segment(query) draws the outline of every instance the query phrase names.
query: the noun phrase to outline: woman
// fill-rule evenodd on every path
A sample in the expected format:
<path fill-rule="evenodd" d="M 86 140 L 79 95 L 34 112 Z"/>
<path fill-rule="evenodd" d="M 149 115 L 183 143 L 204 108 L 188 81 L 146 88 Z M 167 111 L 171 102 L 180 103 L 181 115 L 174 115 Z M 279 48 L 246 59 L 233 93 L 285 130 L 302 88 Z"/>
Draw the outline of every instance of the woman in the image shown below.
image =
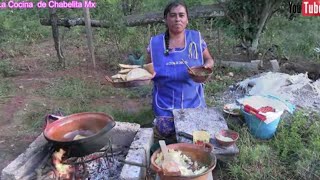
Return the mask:
<path fill-rule="evenodd" d="M 153 80 L 154 81 L 153 96 L 153 101 L 152 105 L 156 118 L 155 127 L 162 136 L 167 137 L 174 134 L 175 132 L 172 109 L 176 109 L 206 107 L 204 96 L 203 84 L 194 82 L 188 75 L 187 68 L 183 61 L 185 61 L 190 67 L 202 65 L 207 68 L 212 68 L 214 63 L 213 59 L 209 52 L 205 42 L 198 31 L 188 30 L 186 28 L 188 24 L 188 11 L 186 5 L 181 1 L 174 1 L 167 5 L 164 11 L 164 18 L 167 29 L 165 33 L 157 35 L 151 38 L 148 50 L 148 54 L 147 61 L 153 63 L 154 68 L 156 75 Z"/>

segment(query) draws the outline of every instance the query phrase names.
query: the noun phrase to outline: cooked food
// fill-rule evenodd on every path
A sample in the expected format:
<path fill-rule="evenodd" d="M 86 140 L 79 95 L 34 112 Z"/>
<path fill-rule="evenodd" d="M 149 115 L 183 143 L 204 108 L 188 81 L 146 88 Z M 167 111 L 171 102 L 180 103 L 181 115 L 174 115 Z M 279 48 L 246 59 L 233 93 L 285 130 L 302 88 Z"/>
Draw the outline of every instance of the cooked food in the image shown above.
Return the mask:
<path fill-rule="evenodd" d="M 195 73 L 195 76 L 206 76 L 210 74 L 210 73 L 202 71 L 203 72 L 199 72 Z"/>
<path fill-rule="evenodd" d="M 168 154 L 173 161 L 177 163 L 180 170 L 182 176 L 187 176 L 200 174 L 204 172 L 208 169 L 208 167 L 199 165 L 200 164 L 196 161 L 194 161 L 189 157 L 184 154 L 180 151 L 172 150 L 174 149 L 169 149 L 168 152 Z M 160 152 L 161 153 L 157 154 L 157 158 L 155 159 L 155 163 L 160 166 L 162 165 L 163 159 L 163 154 Z"/>
<path fill-rule="evenodd" d="M 234 141 L 232 138 L 224 136 L 220 134 L 218 134 L 216 138 L 217 138 L 222 141 L 226 142 L 230 142 Z"/>
<path fill-rule="evenodd" d="M 136 69 L 132 69 L 127 75 L 126 80 L 129 81 L 141 79 L 145 79 L 152 78 L 152 74 L 150 74 L 147 70 L 140 68 L 134 68 Z"/>
<path fill-rule="evenodd" d="M 77 135 L 72 139 L 74 140 L 78 140 L 86 138 L 86 136 L 80 135 L 79 134 Z"/>
<path fill-rule="evenodd" d="M 138 65 L 134 65 L 120 64 L 119 65 L 121 68 L 121 70 L 116 74 L 112 76 L 108 79 L 107 80 L 114 83 L 118 83 L 136 80 L 148 80 L 152 78 L 153 77 L 152 73 L 148 72 L 148 70 L 153 69 L 152 63 L 148 64 L 147 65 L 148 68 L 144 69 L 145 68 L 139 68 L 142 67 Z"/>
<path fill-rule="evenodd" d="M 129 73 L 132 69 L 122 69 L 117 73 L 124 74 L 125 74 Z"/>

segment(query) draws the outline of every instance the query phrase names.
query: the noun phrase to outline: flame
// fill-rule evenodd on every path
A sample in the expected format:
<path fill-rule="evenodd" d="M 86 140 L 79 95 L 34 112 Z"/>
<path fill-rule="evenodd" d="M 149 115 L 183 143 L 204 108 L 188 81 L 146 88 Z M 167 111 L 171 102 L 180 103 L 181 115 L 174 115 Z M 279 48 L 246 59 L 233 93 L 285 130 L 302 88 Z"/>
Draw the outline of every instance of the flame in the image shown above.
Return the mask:
<path fill-rule="evenodd" d="M 66 152 L 62 149 L 58 149 L 60 150 L 53 153 L 53 164 L 55 167 L 55 172 L 58 177 L 65 179 L 70 179 L 72 175 L 73 169 L 71 165 L 63 164 L 62 162 L 62 158 L 65 153 Z"/>

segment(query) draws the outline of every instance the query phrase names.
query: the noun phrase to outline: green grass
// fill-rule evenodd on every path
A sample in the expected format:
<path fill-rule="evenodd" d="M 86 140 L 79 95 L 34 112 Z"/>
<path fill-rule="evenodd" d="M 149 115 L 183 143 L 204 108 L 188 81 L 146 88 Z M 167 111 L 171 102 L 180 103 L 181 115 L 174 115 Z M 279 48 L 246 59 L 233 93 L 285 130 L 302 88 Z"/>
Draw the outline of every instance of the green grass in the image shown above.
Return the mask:
<path fill-rule="evenodd" d="M 221 93 L 227 90 L 229 87 L 231 85 L 245 77 L 249 72 L 244 71 L 242 68 L 234 68 L 226 67 L 228 68 L 223 68 L 219 66 L 215 66 L 213 74 L 210 79 L 206 84 L 205 82 L 205 92 L 206 102 L 208 106 L 219 106 L 222 104 L 218 104 L 221 102 L 215 101 L 216 97 L 221 96 Z M 234 74 L 234 77 L 231 77 L 227 74 L 231 72 Z"/>
<path fill-rule="evenodd" d="M 93 98 L 97 98 L 109 95 L 112 95 L 113 93 L 112 89 L 105 89 L 96 82 L 92 82 L 83 80 L 78 78 L 70 77 L 65 77 L 51 83 L 50 86 L 47 87 L 38 92 L 45 96 L 53 98 L 61 98 L 66 99 L 64 98 L 71 99 L 69 100 L 75 99 L 79 101 L 79 103 L 82 102 L 89 100 Z"/>
<path fill-rule="evenodd" d="M 0 80 L 0 97 L 7 96 L 13 93 L 14 90 L 13 85 L 8 81 L 10 80 Z"/>
<path fill-rule="evenodd" d="M 126 110 L 121 110 L 117 109 L 111 110 L 110 114 L 114 117 L 116 121 L 126 122 L 137 123 L 141 125 L 142 126 L 151 126 L 152 122 L 153 122 L 154 118 L 153 112 L 151 108 L 145 108 L 138 112 L 130 112 Z"/>
<path fill-rule="evenodd" d="M 267 25 L 266 29 L 261 40 L 261 45 L 260 49 L 264 52 L 266 48 L 270 48 L 273 44 L 279 46 L 278 55 L 281 56 L 285 55 L 290 58 L 295 58 L 300 57 L 299 59 L 306 58 L 316 60 L 318 56 L 316 52 L 313 49 L 320 46 L 320 36 L 318 31 L 320 28 L 320 19 L 312 17 L 304 17 L 300 16 L 291 21 L 281 16 L 274 16 Z"/>
<path fill-rule="evenodd" d="M 15 69 L 10 60 L 0 60 L 0 77 L 12 77 L 16 75 L 17 73 L 16 69 Z"/>
<path fill-rule="evenodd" d="M 22 116 L 24 117 L 23 125 L 24 124 L 29 128 L 27 129 L 33 130 L 42 129 L 45 124 L 45 118 L 46 114 L 52 113 L 49 109 L 42 104 L 38 102 L 32 102 L 29 106 L 30 111 L 27 112 L 26 115 Z"/>
<path fill-rule="evenodd" d="M 246 125 L 232 124 L 228 121 L 230 128 L 239 132 L 241 138 L 237 141 L 237 145 L 240 150 L 240 154 L 232 161 L 228 162 L 226 166 L 223 170 L 224 176 L 228 175 L 227 179 L 308 179 L 319 179 L 320 175 L 320 170 L 319 166 L 320 160 L 320 131 L 319 133 L 320 120 L 319 116 L 315 115 L 307 116 L 304 112 L 298 111 L 292 116 L 288 116 L 280 122 L 276 135 L 272 139 L 263 141 L 254 138 L 249 132 Z"/>

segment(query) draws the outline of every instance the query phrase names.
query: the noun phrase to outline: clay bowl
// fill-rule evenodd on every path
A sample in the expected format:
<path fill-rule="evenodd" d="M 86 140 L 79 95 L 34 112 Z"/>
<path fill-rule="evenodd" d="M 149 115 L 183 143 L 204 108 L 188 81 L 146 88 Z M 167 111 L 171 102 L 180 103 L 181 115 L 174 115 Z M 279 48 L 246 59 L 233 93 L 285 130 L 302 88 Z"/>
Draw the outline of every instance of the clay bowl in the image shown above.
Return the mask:
<path fill-rule="evenodd" d="M 156 157 L 157 159 L 157 155 L 161 152 L 160 148 L 153 153 L 151 157 L 151 168 L 155 171 L 157 172 L 160 177 L 160 179 L 173 180 L 207 180 L 209 173 L 210 172 L 215 168 L 217 159 L 212 150 L 212 148 L 210 145 L 208 148 L 204 148 L 200 146 L 194 144 L 186 143 L 177 143 L 173 144 L 167 145 L 168 149 L 172 149 L 181 151 L 184 154 L 191 158 L 192 160 L 202 164 L 209 168 L 204 172 L 197 175 L 189 176 L 165 176 L 163 173 L 161 166 L 158 166 L 155 162 Z"/>
<path fill-rule="evenodd" d="M 221 130 L 215 134 L 215 137 L 218 143 L 222 146 L 227 147 L 233 145 L 237 141 L 239 137 L 239 133 L 236 132 L 231 130 L 225 129 L 223 130 Z"/>
<path fill-rule="evenodd" d="M 193 81 L 194 81 L 198 83 L 203 83 L 207 81 L 211 76 L 213 72 L 212 68 L 206 68 L 202 66 L 199 66 L 195 67 L 191 67 L 191 71 L 190 69 L 188 69 L 188 73 Z"/>

